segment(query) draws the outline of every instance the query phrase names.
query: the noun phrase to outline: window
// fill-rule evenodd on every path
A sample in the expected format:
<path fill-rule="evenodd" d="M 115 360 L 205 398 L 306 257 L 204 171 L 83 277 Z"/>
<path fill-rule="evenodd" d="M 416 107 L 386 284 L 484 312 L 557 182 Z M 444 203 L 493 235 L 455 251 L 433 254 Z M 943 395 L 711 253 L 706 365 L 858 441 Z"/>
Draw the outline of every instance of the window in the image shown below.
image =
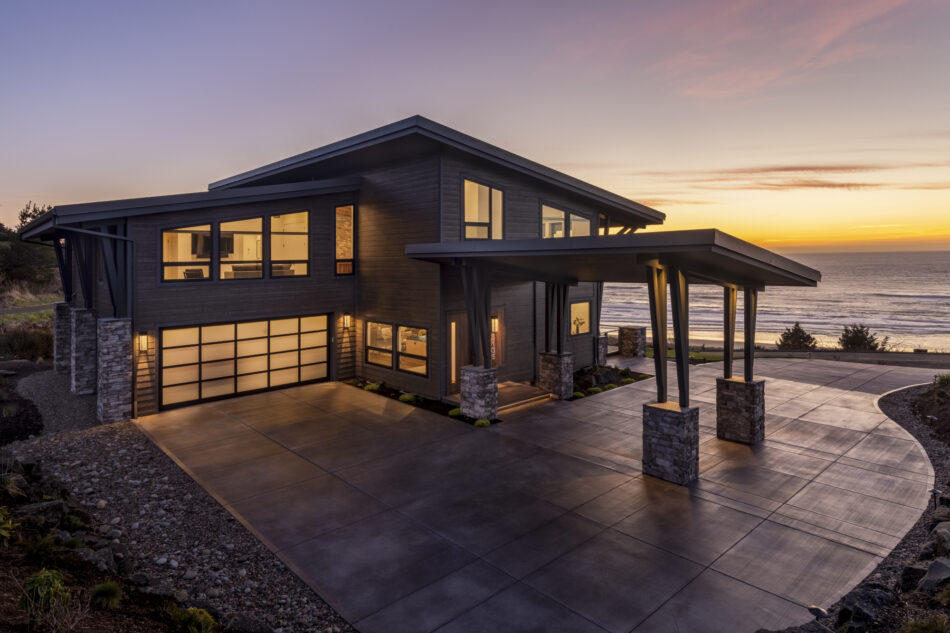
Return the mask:
<path fill-rule="evenodd" d="M 571 320 L 570 324 L 572 336 L 577 335 L 587 334 L 591 332 L 590 313 L 590 301 L 571 303 Z"/>
<path fill-rule="evenodd" d="M 398 369 L 423 376 L 427 376 L 427 329 L 421 328 L 398 326 Z"/>
<path fill-rule="evenodd" d="M 366 331 L 366 362 L 372 364 L 390 368 L 392 367 L 393 334 L 393 329 L 392 325 L 374 322 L 367 322 Z"/>
<path fill-rule="evenodd" d="M 262 231 L 263 223 L 263 217 L 220 223 L 219 240 L 219 279 L 259 279 L 263 277 Z"/>
<path fill-rule="evenodd" d="M 354 205 L 348 205 L 335 208 L 335 234 L 336 254 L 335 271 L 337 275 L 351 275 L 355 273 L 354 244 Z"/>
<path fill-rule="evenodd" d="M 308 272 L 309 248 L 308 211 L 294 213 L 273 215 L 270 218 L 270 261 L 270 273 L 272 277 L 306 276 Z"/>
<path fill-rule="evenodd" d="M 469 180 L 464 180 L 464 189 L 463 212 L 464 221 L 463 236 L 467 239 L 503 239 L 503 191 Z"/>
<path fill-rule="evenodd" d="M 542 203 L 541 216 L 541 238 L 583 237 L 591 235 L 591 220 L 585 216 L 563 210 Z"/>
<path fill-rule="evenodd" d="M 166 281 L 181 280 L 204 280 L 210 278 L 212 244 L 211 239 L 211 225 L 200 225 L 173 229 L 162 231 L 162 279 Z"/>

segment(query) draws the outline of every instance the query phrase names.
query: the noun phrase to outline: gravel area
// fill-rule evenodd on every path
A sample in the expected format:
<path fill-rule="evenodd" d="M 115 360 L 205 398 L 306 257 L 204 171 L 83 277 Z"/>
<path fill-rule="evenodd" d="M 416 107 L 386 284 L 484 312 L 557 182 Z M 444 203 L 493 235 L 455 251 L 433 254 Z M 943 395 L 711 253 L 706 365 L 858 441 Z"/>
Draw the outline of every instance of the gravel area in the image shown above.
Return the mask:
<path fill-rule="evenodd" d="M 265 623 L 277 631 L 333 633 L 355 631 L 301 580 L 130 422 L 126 422 L 43 436 L 11 444 L 6 448 L 21 458 L 40 457 L 45 471 L 59 479 L 75 500 L 99 522 L 105 535 L 127 546 L 134 563 L 132 572 L 160 591 L 175 593 L 177 597 L 215 612 L 226 622 L 239 614 Z"/>
<path fill-rule="evenodd" d="M 48 435 L 62 432 L 89 428 L 98 425 L 96 410 L 96 395 L 73 395 L 70 390 L 70 379 L 68 374 L 61 374 L 51 369 L 24 376 L 17 381 L 16 390 L 22 396 L 30 400 L 35 404 L 43 419 L 43 434 Z"/>

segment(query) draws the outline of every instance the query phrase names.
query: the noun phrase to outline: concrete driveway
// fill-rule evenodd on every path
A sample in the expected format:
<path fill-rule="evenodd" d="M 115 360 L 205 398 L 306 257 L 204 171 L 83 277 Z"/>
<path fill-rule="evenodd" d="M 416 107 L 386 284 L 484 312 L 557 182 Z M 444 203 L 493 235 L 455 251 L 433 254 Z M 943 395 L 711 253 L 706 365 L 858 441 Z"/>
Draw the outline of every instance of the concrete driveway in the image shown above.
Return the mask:
<path fill-rule="evenodd" d="M 927 504 L 934 473 L 920 445 L 874 406 L 879 393 L 932 379 L 934 371 L 809 360 L 767 359 L 757 362 L 759 375 L 768 379 L 766 441 L 754 448 L 715 439 L 715 379 L 722 365 L 694 366 L 691 376 L 694 404 L 701 408 L 700 480 L 688 489 L 640 475 L 642 404 L 653 397 L 652 379 L 574 402 L 549 402 L 505 414 L 505 423 L 483 430 L 338 383 L 310 385 L 161 413 L 136 421 L 147 434 L 361 632 L 433 631 L 467 633 L 506 631 L 587 632 L 738 632 L 803 623 L 810 604 L 830 605 L 863 578 L 897 544 Z"/>

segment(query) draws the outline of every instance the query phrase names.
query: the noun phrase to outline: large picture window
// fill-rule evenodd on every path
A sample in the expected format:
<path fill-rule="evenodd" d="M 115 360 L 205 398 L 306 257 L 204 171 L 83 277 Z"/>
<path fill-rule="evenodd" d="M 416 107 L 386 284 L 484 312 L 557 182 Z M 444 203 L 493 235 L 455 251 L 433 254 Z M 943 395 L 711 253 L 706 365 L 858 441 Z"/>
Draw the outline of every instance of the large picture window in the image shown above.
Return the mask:
<path fill-rule="evenodd" d="M 259 279 L 263 277 L 263 266 L 262 237 L 263 217 L 247 219 L 220 223 L 219 238 L 219 279 Z"/>
<path fill-rule="evenodd" d="M 366 362 L 372 364 L 392 368 L 393 362 L 393 325 L 368 321 L 366 327 Z"/>
<path fill-rule="evenodd" d="M 427 376 L 427 329 L 421 328 L 398 326 L 398 369 L 423 376 Z"/>
<path fill-rule="evenodd" d="M 162 279 L 166 281 L 189 280 L 205 280 L 210 278 L 211 260 L 212 255 L 211 224 L 170 229 L 162 232 Z"/>
<path fill-rule="evenodd" d="M 572 336 L 587 334 L 591 332 L 591 303 L 587 301 L 571 303 L 570 308 L 570 331 Z"/>
<path fill-rule="evenodd" d="M 355 221 L 353 204 L 335 208 L 335 271 L 337 275 L 352 275 L 355 271 L 354 244 Z"/>
<path fill-rule="evenodd" d="M 464 183 L 463 204 L 463 236 L 467 239 L 503 239 L 503 194 L 501 190 L 497 189 L 466 179 Z"/>
<path fill-rule="evenodd" d="M 582 237 L 591 235 L 591 220 L 585 216 L 548 205 L 542 203 L 541 212 L 541 238 Z"/>
<path fill-rule="evenodd" d="M 274 215 L 270 217 L 270 241 L 271 277 L 279 277 L 306 276 L 308 272 L 309 249 L 308 212 L 302 212 Z"/>

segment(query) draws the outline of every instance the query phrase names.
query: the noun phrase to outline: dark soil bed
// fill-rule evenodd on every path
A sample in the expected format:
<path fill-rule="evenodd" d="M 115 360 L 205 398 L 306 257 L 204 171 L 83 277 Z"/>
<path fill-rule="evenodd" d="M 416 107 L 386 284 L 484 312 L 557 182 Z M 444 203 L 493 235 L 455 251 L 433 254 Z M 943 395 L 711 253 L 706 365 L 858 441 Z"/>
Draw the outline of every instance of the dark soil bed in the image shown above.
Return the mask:
<path fill-rule="evenodd" d="M 20 379 L 38 371 L 43 371 L 49 369 L 48 363 L 36 363 L 28 361 L 6 361 L 0 363 L 0 400 L 0 446 L 16 441 L 39 435 L 43 429 L 42 416 L 34 404 L 17 393 L 16 384 Z"/>

